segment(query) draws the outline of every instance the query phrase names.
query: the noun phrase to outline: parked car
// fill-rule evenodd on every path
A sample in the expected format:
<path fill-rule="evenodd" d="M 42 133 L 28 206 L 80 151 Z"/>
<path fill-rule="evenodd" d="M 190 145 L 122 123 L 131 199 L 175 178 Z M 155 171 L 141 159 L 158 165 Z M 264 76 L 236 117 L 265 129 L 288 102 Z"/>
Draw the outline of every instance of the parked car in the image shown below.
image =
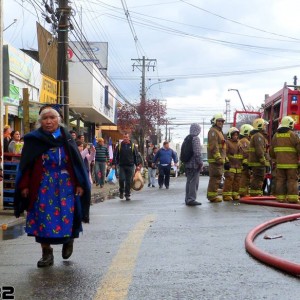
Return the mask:
<path fill-rule="evenodd" d="M 201 169 L 200 175 L 207 176 L 209 176 L 209 165 L 207 159 L 203 159 L 203 164 L 202 171 Z"/>

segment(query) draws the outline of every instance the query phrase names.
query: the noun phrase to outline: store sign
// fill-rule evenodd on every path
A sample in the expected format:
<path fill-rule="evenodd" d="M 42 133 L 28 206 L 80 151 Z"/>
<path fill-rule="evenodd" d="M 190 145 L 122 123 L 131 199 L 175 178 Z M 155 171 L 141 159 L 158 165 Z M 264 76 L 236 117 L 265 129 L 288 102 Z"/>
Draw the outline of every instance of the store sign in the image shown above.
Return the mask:
<path fill-rule="evenodd" d="M 17 106 L 19 106 L 20 96 L 20 91 L 19 87 L 16 86 L 12 84 L 10 84 L 9 87 L 9 96 L 7 97 L 3 97 L 3 99 L 4 105 Z"/>
<path fill-rule="evenodd" d="M 57 100 L 58 82 L 55 80 L 47 76 L 43 75 L 42 76 L 42 81 L 40 95 L 40 102 L 43 103 L 53 104 L 58 103 Z"/>

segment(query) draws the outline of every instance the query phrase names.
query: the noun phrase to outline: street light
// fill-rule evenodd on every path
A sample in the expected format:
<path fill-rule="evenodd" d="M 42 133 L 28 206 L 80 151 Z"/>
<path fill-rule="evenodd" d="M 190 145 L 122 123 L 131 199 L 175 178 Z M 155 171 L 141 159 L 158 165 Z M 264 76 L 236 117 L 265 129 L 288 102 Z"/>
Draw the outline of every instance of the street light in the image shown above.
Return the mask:
<path fill-rule="evenodd" d="M 174 81 L 176 79 L 172 78 L 171 79 L 167 79 L 162 81 L 158 80 L 159 81 L 152 84 L 146 89 L 145 93 L 154 85 L 162 83 Z"/>
<path fill-rule="evenodd" d="M 5 28 L 3 29 L 3 33 L 5 31 L 17 22 L 17 19 L 13 19 L 15 20 L 9 25 Z"/>
<path fill-rule="evenodd" d="M 237 92 L 239 97 L 244 109 L 245 112 L 246 110 L 246 109 L 240 94 L 238 89 L 228 89 L 228 91 L 236 91 Z"/>

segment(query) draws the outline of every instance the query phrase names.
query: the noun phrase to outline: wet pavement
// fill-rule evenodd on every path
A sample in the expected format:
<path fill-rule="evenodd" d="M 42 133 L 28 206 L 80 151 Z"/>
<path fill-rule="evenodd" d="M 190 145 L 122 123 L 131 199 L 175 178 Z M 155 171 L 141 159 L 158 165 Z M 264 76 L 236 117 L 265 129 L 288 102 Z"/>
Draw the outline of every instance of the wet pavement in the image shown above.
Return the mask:
<path fill-rule="evenodd" d="M 20 224 L 14 229 L 8 230 L 0 242 L 0 286 L 13 286 L 15 290 L 15 299 L 126 299 L 134 300 L 147 299 L 291 299 L 297 299 L 300 292 L 299 279 L 282 273 L 260 263 L 248 255 L 244 248 L 244 240 L 248 232 L 254 227 L 273 218 L 298 211 L 233 203 L 208 203 L 205 197 L 208 177 L 200 177 L 199 199 L 204 205 L 196 207 L 185 207 L 184 202 L 185 177 L 171 178 L 170 190 L 145 187 L 142 191 L 133 193 L 131 201 L 125 201 L 115 198 L 91 206 L 91 223 L 84 226 L 84 231 L 81 237 L 75 241 L 73 254 L 69 260 L 64 261 L 61 257 L 61 245 L 54 245 L 55 265 L 47 269 L 38 269 L 35 264 L 41 255 L 41 250 L 32 238 L 18 234 L 24 225 Z M 255 241 L 258 246 L 272 253 L 299 263 L 299 232 L 300 220 L 270 228 Z M 263 238 L 265 233 L 271 236 L 282 234 L 282 238 L 267 240 Z"/>

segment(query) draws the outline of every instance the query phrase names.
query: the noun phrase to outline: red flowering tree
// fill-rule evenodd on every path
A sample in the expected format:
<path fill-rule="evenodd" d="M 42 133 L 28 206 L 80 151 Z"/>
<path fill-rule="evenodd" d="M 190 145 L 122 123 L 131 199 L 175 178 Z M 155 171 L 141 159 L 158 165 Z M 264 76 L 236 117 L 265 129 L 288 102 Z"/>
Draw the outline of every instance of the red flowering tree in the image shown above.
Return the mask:
<path fill-rule="evenodd" d="M 156 133 L 156 126 L 165 124 L 166 120 L 165 118 L 166 114 L 166 106 L 161 104 L 160 100 L 156 99 L 146 100 L 145 105 L 141 105 L 141 103 L 131 105 L 127 104 L 123 105 L 118 111 L 118 126 L 121 130 L 130 132 L 132 136 L 138 143 L 139 147 L 139 151 L 144 155 L 144 142 L 145 138 Z M 145 118 L 141 118 L 142 115 Z M 142 125 L 141 123 L 145 123 Z"/>

